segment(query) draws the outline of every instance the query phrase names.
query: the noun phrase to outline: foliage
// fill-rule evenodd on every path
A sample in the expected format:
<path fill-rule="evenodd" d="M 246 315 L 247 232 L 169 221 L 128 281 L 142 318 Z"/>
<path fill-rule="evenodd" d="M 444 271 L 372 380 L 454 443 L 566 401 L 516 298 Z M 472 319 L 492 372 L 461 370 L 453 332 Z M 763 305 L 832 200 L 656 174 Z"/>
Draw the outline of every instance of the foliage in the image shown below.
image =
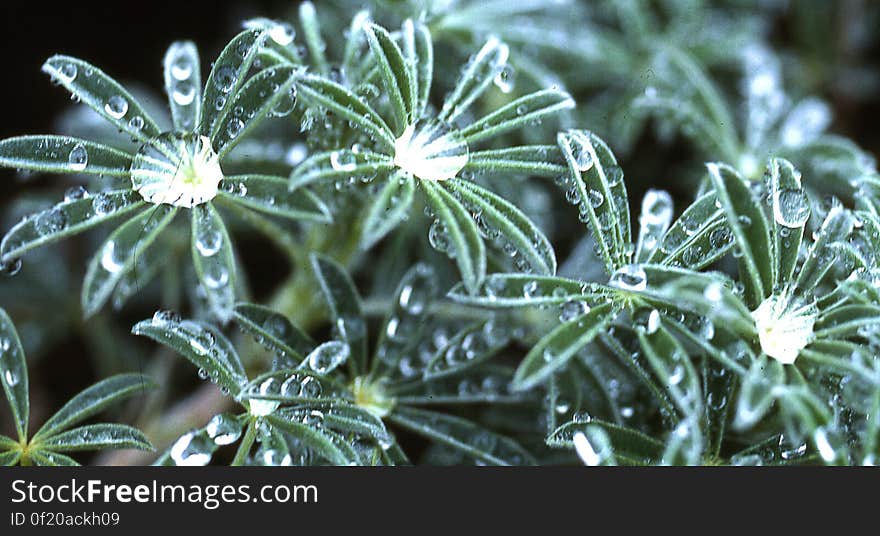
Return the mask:
<path fill-rule="evenodd" d="M 0 286 L 4 304 L 27 323 L 38 349 L 58 331 L 83 329 L 105 370 L 131 370 L 132 363 L 105 357 L 117 343 L 133 353 L 154 341 L 148 372 L 161 387 L 137 418 L 146 435 L 124 425 L 77 424 L 146 384 L 139 375 L 113 375 L 73 398 L 33 436 L 28 436 L 28 382 L 24 352 L 5 312 L 0 363 L 18 440 L 0 437 L 4 463 L 74 464 L 62 451 L 112 447 L 161 448 L 156 465 L 308 465 L 495 464 L 682 465 L 875 464 L 880 448 L 880 177 L 870 153 L 831 129 L 834 104 L 817 97 L 839 90 L 839 73 L 809 66 L 836 46 L 834 36 L 816 33 L 807 9 L 762 2 L 647 1 L 375 1 L 367 11 L 341 1 L 299 4 L 291 17 L 249 19 L 216 58 L 203 84 L 197 47 L 189 42 L 173 42 L 163 61 L 167 112 L 80 59 L 53 55 L 42 69 L 88 108 L 66 114 L 64 135 L 21 136 L 0 141 L 0 166 L 76 177 L 61 204 L 17 202 L 16 217 L 0 245 L 0 262 L 13 278 Z M 33 274 L 40 264 L 85 270 L 80 302 L 41 318 L 14 297 L 18 287 L 66 304 L 69 293 Z M 90 231 L 90 261 L 47 246 L 116 219 L 125 219 L 105 237 Z M 779 25 L 792 18 L 814 39 L 780 40 Z M 151 317 L 128 329 L 127 318 L 158 309 Z M 877 20 L 877 8 L 864 5 L 863 20 Z M 180 228 L 177 213 L 188 211 L 191 229 Z M 287 276 L 277 276 L 276 257 L 290 267 Z M 172 356 L 183 356 L 194 368 L 178 368 Z M 192 371 L 210 383 L 193 388 Z M 857 103 L 870 96 L 847 93 Z"/>

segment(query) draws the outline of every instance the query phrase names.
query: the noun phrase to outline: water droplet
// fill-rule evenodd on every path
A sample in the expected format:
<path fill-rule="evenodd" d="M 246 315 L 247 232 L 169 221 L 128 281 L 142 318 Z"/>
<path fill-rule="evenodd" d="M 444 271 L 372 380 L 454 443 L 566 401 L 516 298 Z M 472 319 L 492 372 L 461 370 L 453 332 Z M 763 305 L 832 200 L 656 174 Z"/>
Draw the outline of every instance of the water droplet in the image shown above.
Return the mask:
<path fill-rule="evenodd" d="M 236 418 L 228 414 L 224 413 L 216 415 L 211 419 L 206 427 L 206 432 L 216 445 L 221 446 L 234 443 L 241 436 L 241 427 Z"/>
<path fill-rule="evenodd" d="M 512 66 L 507 64 L 498 72 L 493 81 L 496 86 L 503 93 L 507 94 L 511 92 L 514 86 L 515 80 L 515 72 Z"/>
<path fill-rule="evenodd" d="M 292 43 L 295 37 L 295 30 L 290 24 L 284 23 L 277 23 L 268 29 L 268 34 L 274 42 L 281 46 L 286 46 Z"/>
<path fill-rule="evenodd" d="M 125 257 L 117 252 L 117 244 L 113 241 L 108 241 L 103 248 L 101 255 L 101 265 L 103 269 L 112 274 L 119 272 L 123 267 L 125 263 Z"/>
<path fill-rule="evenodd" d="M 630 264 L 622 267 L 613 273 L 609 281 L 609 285 L 625 290 L 636 291 L 641 291 L 647 289 L 647 276 L 645 270 L 639 265 Z"/>
<path fill-rule="evenodd" d="M 217 69 L 214 79 L 217 87 L 222 93 L 229 93 L 235 84 L 236 78 L 235 70 L 231 66 L 225 65 Z M 225 104 L 225 100 L 224 98 L 223 104 Z"/>
<path fill-rule="evenodd" d="M 67 227 L 67 215 L 59 208 L 52 208 L 37 215 L 34 223 L 36 232 L 42 236 L 53 234 L 61 231 Z"/>
<path fill-rule="evenodd" d="M 13 276 L 17 274 L 21 269 L 22 265 L 22 260 L 19 258 L 15 258 L 1 262 L 0 263 L 0 273 L 1 273 L 7 276 Z"/>
<path fill-rule="evenodd" d="M 661 320 L 660 314 L 658 310 L 654 309 L 649 313 L 649 315 L 646 327 L 646 334 L 653 334 L 659 329 Z"/>
<path fill-rule="evenodd" d="M 338 341 L 330 341 L 322 344 L 315 348 L 307 357 L 308 362 L 311 369 L 320 374 L 325 374 L 335 369 L 347 359 L 350 352 L 348 344 Z"/>
<path fill-rule="evenodd" d="M 773 192 L 772 203 L 774 218 L 777 224 L 791 228 L 795 228 L 802 227 L 808 219 L 810 214 L 810 210 L 809 201 L 803 189 L 784 189 Z"/>
<path fill-rule="evenodd" d="M 180 82 L 173 87 L 172 94 L 172 98 L 177 105 L 186 106 L 190 104 L 194 101 L 196 93 L 195 86 L 189 82 Z"/>
<path fill-rule="evenodd" d="M 310 376 L 307 376 L 300 381 L 300 396 L 307 398 L 318 398 L 322 392 L 322 388 L 320 382 L 316 379 Z"/>
<path fill-rule="evenodd" d="M 64 200 L 66 202 L 70 202 L 80 200 L 86 198 L 89 194 L 86 188 L 82 186 L 74 186 L 67 189 L 65 193 Z"/>
<path fill-rule="evenodd" d="M 76 65 L 71 63 L 65 63 L 59 68 L 58 74 L 62 77 L 64 82 L 69 83 L 73 81 L 77 77 L 78 69 Z"/>
<path fill-rule="evenodd" d="M 589 312 L 589 306 L 584 302 L 575 300 L 571 300 L 566 302 L 562 305 L 559 317 L 560 321 L 565 322 L 573 320 L 578 317 Z"/>
<path fill-rule="evenodd" d="M 240 118 L 234 117 L 230 119 L 227 125 L 227 133 L 230 138 L 234 138 L 238 136 L 244 128 L 244 123 Z"/>
<path fill-rule="evenodd" d="M 111 96 L 106 103 L 104 108 L 106 113 L 115 119 L 120 119 L 128 112 L 129 105 L 126 99 L 119 95 Z"/>
<path fill-rule="evenodd" d="M 80 143 L 75 145 L 71 150 L 68 156 L 68 162 L 72 170 L 77 171 L 81 171 L 85 169 L 88 163 L 88 154 L 84 145 Z"/>
<path fill-rule="evenodd" d="M 179 466 L 205 466 L 211 461 L 211 450 L 202 445 L 200 440 L 202 436 L 197 436 L 195 432 L 189 432 L 178 439 L 171 447 L 169 454 L 174 463 Z"/>

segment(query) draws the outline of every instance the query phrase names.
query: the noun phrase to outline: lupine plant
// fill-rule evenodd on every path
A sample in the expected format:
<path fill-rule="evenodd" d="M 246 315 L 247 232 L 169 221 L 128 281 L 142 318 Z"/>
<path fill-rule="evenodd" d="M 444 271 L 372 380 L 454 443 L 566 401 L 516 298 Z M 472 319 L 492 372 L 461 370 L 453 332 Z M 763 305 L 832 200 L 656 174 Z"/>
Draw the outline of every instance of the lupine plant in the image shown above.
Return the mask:
<path fill-rule="evenodd" d="M 855 106 L 872 98 L 843 86 L 826 61 L 837 40 L 817 31 L 808 9 L 765 2 L 641 1 L 423 1 L 354 3 L 340 0 L 247 20 L 212 62 L 205 81 L 195 43 L 173 42 L 163 61 L 167 112 L 154 105 L 149 91 L 129 90 L 88 62 L 57 54 L 42 69 L 84 106 L 64 114 L 59 135 L 26 135 L 0 141 L 0 165 L 27 173 L 62 173 L 72 180 L 59 204 L 43 191 L 8 202 L 0 258 L 7 278 L 0 286 L 0 379 L 12 409 L 12 437 L 0 436 L 0 460 L 8 464 L 73 464 L 89 461 L 66 453 L 92 449 L 129 449 L 99 455 L 98 462 L 170 465 L 551 465 L 875 465 L 880 451 L 880 176 L 870 152 L 846 136 L 847 120 L 834 118 L 840 92 Z M 64 336 L 84 341 L 92 368 L 108 376 L 75 397 L 30 435 L 28 367 L 39 369 Z M 144 404 L 115 412 L 137 426 L 85 423 L 120 399 L 144 392 Z M 879 16 L 875 6 L 862 5 L 858 20 L 842 10 L 843 27 L 858 28 Z M 845 49 L 848 69 L 868 45 L 862 42 Z M 73 286 L 84 273 L 80 301 L 56 290 Z M 98 224 L 123 221 L 103 235 Z M 20 321 L 20 340 L 9 316 Z"/>

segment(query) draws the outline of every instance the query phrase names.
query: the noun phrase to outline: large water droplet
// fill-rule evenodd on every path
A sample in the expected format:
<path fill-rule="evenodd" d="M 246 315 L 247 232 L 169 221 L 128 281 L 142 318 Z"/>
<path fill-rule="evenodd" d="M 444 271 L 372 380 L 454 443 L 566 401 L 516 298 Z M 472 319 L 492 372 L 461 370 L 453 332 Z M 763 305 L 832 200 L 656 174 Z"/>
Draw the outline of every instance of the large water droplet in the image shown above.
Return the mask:
<path fill-rule="evenodd" d="M 802 227 L 808 219 L 810 214 L 810 208 L 809 201 L 805 192 L 801 189 L 783 189 L 773 192 L 772 205 L 775 222 L 780 225 L 791 228 L 795 228 Z"/>
<path fill-rule="evenodd" d="M 68 162 L 72 170 L 77 171 L 81 171 L 85 169 L 88 163 L 88 154 L 84 144 L 76 144 L 71 150 L 68 156 Z"/>
<path fill-rule="evenodd" d="M 636 291 L 641 291 L 647 289 L 647 276 L 645 270 L 639 265 L 630 264 L 622 267 L 613 273 L 609 281 L 609 285 L 625 290 Z"/>
<path fill-rule="evenodd" d="M 120 119 L 128 112 L 129 105 L 126 99 L 119 95 L 114 95 L 107 100 L 104 108 L 106 113 L 115 119 Z"/>
<path fill-rule="evenodd" d="M 335 369 L 347 359 L 350 352 L 348 344 L 338 341 L 329 341 L 320 345 L 311 352 L 307 357 L 308 363 L 311 369 L 320 374 L 325 374 Z"/>

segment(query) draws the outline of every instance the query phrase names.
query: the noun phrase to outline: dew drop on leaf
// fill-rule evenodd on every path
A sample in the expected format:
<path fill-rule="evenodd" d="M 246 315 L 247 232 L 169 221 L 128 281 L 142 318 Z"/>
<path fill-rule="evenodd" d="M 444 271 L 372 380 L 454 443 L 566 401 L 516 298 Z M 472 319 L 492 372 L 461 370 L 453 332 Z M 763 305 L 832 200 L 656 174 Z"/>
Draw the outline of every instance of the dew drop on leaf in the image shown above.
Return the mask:
<path fill-rule="evenodd" d="M 76 144 L 71 150 L 68 156 L 68 162 L 74 171 L 81 171 L 85 169 L 88 163 L 88 154 L 86 148 L 81 144 Z"/>

